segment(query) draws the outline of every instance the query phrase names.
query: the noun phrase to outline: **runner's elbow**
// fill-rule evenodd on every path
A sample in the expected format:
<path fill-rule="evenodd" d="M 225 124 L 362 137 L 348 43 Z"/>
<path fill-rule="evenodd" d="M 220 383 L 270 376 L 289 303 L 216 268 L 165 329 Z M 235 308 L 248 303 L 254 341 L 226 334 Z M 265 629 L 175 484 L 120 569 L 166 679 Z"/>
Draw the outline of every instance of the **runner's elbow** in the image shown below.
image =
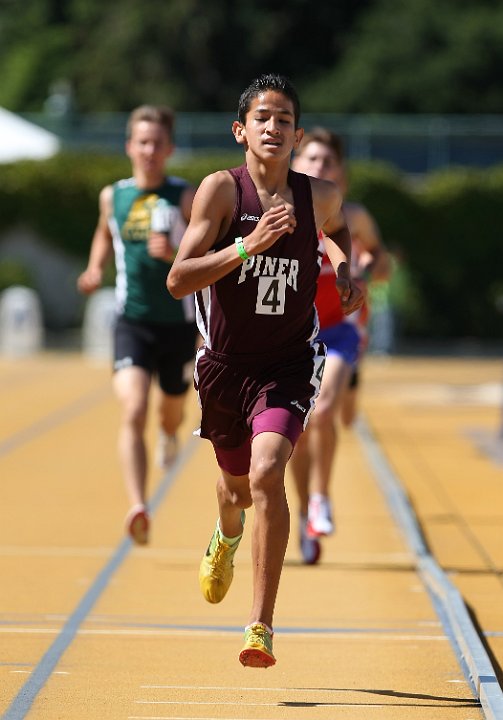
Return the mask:
<path fill-rule="evenodd" d="M 176 299 L 181 299 L 187 294 L 184 290 L 179 274 L 176 270 L 176 268 L 172 268 L 167 277 L 166 284 L 168 290 L 172 296 Z"/>

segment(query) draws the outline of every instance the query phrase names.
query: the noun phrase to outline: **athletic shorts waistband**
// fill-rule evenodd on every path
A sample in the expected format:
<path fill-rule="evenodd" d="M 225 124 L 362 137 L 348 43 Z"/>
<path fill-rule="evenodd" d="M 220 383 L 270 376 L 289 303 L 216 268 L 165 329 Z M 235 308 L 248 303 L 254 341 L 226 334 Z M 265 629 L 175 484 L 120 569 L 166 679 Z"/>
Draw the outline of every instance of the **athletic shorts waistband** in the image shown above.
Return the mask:
<path fill-rule="evenodd" d="M 283 349 L 266 353 L 248 354 L 228 354 L 219 352 L 204 346 L 198 352 L 202 352 L 210 359 L 225 365 L 253 366 L 253 367 L 273 364 L 280 360 L 291 360 L 292 357 L 302 357 L 302 354 L 312 352 L 312 346 L 308 344 L 289 346 L 286 351 Z"/>

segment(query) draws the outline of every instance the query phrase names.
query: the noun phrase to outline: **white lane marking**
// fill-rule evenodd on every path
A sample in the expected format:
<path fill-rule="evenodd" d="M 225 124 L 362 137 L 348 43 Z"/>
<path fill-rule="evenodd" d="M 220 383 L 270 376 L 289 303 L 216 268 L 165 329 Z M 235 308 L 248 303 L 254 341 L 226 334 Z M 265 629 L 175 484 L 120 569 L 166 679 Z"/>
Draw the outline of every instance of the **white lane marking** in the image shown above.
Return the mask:
<path fill-rule="evenodd" d="M 107 557 L 114 553 L 114 548 L 110 547 L 82 548 L 74 547 L 14 546 L 0 546 L 0 556 L 31 557 Z"/>
<path fill-rule="evenodd" d="M 335 639 L 340 640 L 341 636 L 346 638 L 367 640 L 369 636 L 382 640 L 417 641 L 447 640 L 445 635 L 400 634 L 388 631 L 360 630 L 356 629 L 348 630 L 342 628 L 339 630 L 325 631 L 285 633 L 277 632 L 286 641 L 306 638 Z M 242 631 L 231 632 L 219 630 L 165 629 L 88 629 L 82 628 L 77 631 L 76 635 L 95 636 L 122 636 L 159 637 L 180 636 L 205 637 L 209 635 L 223 637 L 229 637 L 236 634 L 242 635 Z M 33 628 L 11 627 L 0 627 L 0 634 L 33 634 L 37 635 L 44 634 L 54 635 L 60 632 L 60 628 Z"/>
<path fill-rule="evenodd" d="M 288 703 L 282 702 L 261 703 L 235 702 L 224 702 L 220 701 L 210 702 L 178 701 L 150 701 L 136 700 L 136 704 L 157 705 L 170 705 L 193 706 L 234 706 L 265 707 L 283 707 L 288 706 Z M 323 707 L 354 707 L 356 703 L 324 702 L 321 703 Z M 389 704 L 365 702 L 358 702 L 358 707 L 390 707 Z"/>
<path fill-rule="evenodd" d="M 112 555 L 116 548 L 103 546 L 91 547 L 53 546 L 25 546 L 5 545 L 0 547 L 0 556 L 13 557 L 108 557 Z M 178 549 L 174 550 L 166 549 L 150 549 L 146 548 L 141 550 L 133 547 L 131 550 L 131 555 L 136 556 L 166 559 L 179 564 L 189 562 L 196 558 L 200 559 L 200 551 L 195 549 Z"/>
<path fill-rule="evenodd" d="M 31 674 L 33 670 L 11 670 L 10 673 L 13 674 Z M 54 675 L 70 675 L 70 673 L 66 671 L 57 671 L 52 674 Z"/>
<path fill-rule="evenodd" d="M 91 586 L 81 598 L 66 622 L 40 660 L 3 715 L 3 720 L 23 720 L 28 714 L 36 698 L 54 671 L 61 658 L 75 639 L 83 624 L 90 615 L 92 610 L 102 595 L 108 588 L 116 573 L 133 548 L 131 538 L 123 538 L 116 550 L 97 574 Z M 191 437 L 182 450 L 174 464 L 159 483 L 150 501 L 150 506 L 153 514 L 161 503 L 173 482 L 179 469 L 187 460 L 193 452 L 194 441 Z"/>
<path fill-rule="evenodd" d="M 478 405 L 494 407 L 500 407 L 502 400 L 503 385 L 499 382 L 486 382 L 488 383 L 475 384 L 411 383 L 394 383 L 393 388 L 394 396 L 399 396 L 401 404 L 415 403 L 413 405 L 440 405 L 447 406 L 466 405 L 471 406 Z"/>

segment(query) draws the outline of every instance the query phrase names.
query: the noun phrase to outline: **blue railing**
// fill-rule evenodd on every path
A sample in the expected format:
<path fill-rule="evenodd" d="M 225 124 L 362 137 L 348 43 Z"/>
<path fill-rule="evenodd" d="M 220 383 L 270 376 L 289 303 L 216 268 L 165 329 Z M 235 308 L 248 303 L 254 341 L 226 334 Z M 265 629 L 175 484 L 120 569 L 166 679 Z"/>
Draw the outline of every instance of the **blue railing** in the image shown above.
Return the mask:
<path fill-rule="evenodd" d="M 345 141 L 348 158 L 355 160 L 378 160 L 391 163 L 406 173 L 419 174 L 443 167 L 460 165 L 485 168 L 503 162 L 503 115 L 479 115 L 473 116 L 451 115 L 351 115 L 304 113 L 301 124 L 307 130 L 316 125 L 328 127 L 341 134 Z M 127 118 L 127 113 L 99 113 L 60 118 L 51 118 L 44 114 L 24 114 L 25 118 L 54 132 L 62 138 L 64 146 L 73 149 L 88 149 L 107 152 L 124 152 L 124 130 Z M 231 125 L 236 116 L 232 113 L 190 113 L 178 112 L 176 128 L 176 144 L 179 152 L 184 154 L 213 150 L 236 150 L 236 145 L 231 133 Z"/>

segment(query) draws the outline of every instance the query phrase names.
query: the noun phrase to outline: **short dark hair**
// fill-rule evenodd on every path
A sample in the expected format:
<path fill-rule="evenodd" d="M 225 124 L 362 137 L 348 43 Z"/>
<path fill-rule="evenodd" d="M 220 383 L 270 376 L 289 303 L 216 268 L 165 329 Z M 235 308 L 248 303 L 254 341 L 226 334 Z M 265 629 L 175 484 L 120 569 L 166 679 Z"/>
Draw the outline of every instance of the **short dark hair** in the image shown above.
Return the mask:
<path fill-rule="evenodd" d="M 238 119 L 243 125 L 246 120 L 246 116 L 250 108 L 251 102 L 263 92 L 270 90 L 282 93 L 292 102 L 294 110 L 294 120 L 295 128 L 298 128 L 300 117 L 300 102 L 296 90 L 290 81 L 282 75 L 270 73 L 272 74 L 264 74 L 254 80 L 243 92 L 240 97 L 238 107 Z"/>
<path fill-rule="evenodd" d="M 325 128 L 319 127 L 314 127 L 309 131 L 304 133 L 303 137 L 296 151 L 296 155 L 302 153 L 306 146 L 312 142 L 317 142 L 326 146 L 333 152 L 339 163 L 344 162 L 344 146 L 342 138 L 337 134 Z"/>
<path fill-rule="evenodd" d="M 132 132 L 133 125 L 142 121 L 156 123 L 162 126 L 166 131 L 171 140 L 173 137 L 175 112 L 168 106 L 156 106 L 147 104 L 138 107 L 132 111 L 129 117 L 126 128 L 126 138 L 130 139 Z"/>

